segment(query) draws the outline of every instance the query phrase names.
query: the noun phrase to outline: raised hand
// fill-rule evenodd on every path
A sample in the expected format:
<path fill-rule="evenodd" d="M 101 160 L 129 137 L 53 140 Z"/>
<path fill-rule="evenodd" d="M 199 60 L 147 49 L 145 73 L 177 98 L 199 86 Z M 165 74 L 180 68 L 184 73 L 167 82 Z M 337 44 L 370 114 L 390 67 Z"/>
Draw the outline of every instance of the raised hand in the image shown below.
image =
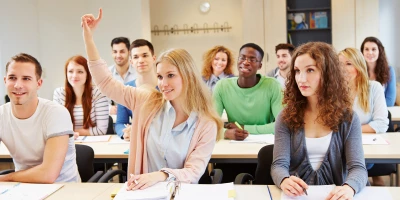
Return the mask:
<path fill-rule="evenodd" d="M 81 25 L 83 29 L 83 35 L 85 40 L 87 39 L 91 39 L 92 37 L 92 33 L 97 27 L 102 18 L 103 12 L 102 14 L 102 10 L 100 7 L 98 16 L 96 19 L 93 14 L 86 14 L 81 17 Z"/>

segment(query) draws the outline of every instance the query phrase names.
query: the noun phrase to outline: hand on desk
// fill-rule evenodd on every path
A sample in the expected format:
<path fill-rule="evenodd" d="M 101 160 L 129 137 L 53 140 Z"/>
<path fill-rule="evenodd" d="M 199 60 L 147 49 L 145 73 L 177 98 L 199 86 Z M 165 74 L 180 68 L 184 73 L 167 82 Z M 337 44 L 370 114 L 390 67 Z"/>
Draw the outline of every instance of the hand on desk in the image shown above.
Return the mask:
<path fill-rule="evenodd" d="M 122 130 L 124 134 L 123 135 L 124 140 L 126 141 L 130 141 L 131 126 L 131 124 L 130 126 L 129 124 L 125 126 L 127 127 Z"/>
<path fill-rule="evenodd" d="M 303 188 L 306 189 L 308 189 L 308 185 L 301 179 L 295 176 L 291 176 L 289 177 L 284 179 L 281 184 L 280 186 L 283 192 L 287 195 L 291 197 L 293 197 L 300 196 L 305 194 L 303 190 Z"/>
<path fill-rule="evenodd" d="M 237 128 L 232 128 L 230 129 L 226 129 L 225 134 L 225 138 L 233 140 L 243 140 L 248 137 L 248 131 Z"/>
<path fill-rule="evenodd" d="M 326 199 L 327 200 L 345 199 L 348 200 L 353 199 L 355 192 L 351 187 L 347 185 L 342 185 L 344 186 L 336 186 L 334 190 L 332 190 Z"/>
<path fill-rule="evenodd" d="M 74 132 L 74 140 L 76 140 L 79 136 L 79 132 Z"/>
<path fill-rule="evenodd" d="M 127 190 L 132 190 L 145 189 L 159 182 L 164 181 L 168 178 L 168 175 L 166 173 L 158 171 L 159 172 L 155 172 L 138 175 L 133 175 L 131 174 L 130 178 L 127 183 Z"/>

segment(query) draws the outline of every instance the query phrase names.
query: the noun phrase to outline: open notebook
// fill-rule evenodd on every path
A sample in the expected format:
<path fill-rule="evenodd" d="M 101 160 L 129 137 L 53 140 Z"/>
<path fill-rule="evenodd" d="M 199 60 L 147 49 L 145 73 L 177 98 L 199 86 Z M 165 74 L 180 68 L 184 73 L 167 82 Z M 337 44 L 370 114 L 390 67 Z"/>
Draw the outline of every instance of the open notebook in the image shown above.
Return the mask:
<path fill-rule="evenodd" d="M 39 200 L 44 199 L 51 195 L 51 194 L 55 192 L 62 187 L 63 187 L 63 184 L 35 184 L 21 183 L 17 183 L 19 184 L 9 186 L 3 190 L 0 195 L 0 199 L 15 200 L 25 199 L 34 200 Z"/>

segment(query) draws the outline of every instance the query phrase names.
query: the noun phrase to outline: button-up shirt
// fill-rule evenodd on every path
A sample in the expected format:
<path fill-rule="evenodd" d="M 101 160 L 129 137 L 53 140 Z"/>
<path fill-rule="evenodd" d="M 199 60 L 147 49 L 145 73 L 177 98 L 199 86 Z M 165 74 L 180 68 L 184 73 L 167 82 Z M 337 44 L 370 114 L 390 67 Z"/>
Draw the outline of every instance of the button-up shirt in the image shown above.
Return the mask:
<path fill-rule="evenodd" d="M 115 65 L 113 65 L 109 67 L 109 69 L 111 72 L 113 77 L 119 81 L 125 84 L 136 79 L 136 71 L 130 64 L 128 70 L 124 75 L 124 77 L 121 77 L 121 76 L 118 72 Z"/>

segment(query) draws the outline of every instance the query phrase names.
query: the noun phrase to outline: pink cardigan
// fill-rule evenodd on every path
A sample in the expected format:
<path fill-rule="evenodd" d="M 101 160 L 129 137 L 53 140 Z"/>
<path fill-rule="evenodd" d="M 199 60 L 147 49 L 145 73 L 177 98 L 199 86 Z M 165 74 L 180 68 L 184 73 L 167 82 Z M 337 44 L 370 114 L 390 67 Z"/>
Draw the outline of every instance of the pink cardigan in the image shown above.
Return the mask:
<path fill-rule="evenodd" d="M 142 104 L 149 100 L 143 91 L 144 89 L 136 88 L 129 86 L 125 86 L 113 78 L 111 73 L 108 69 L 105 61 L 101 59 L 89 62 L 89 68 L 95 83 L 101 92 L 108 97 L 130 109 L 135 113 L 132 122 L 132 128 L 130 146 L 128 174 L 139 174 L 148 173 L 148 165 L 146 144 L 149 127 L 156 114 L 161 108 L 142 109 Z M 191 140 L 183 169 L 174 169 L 166 168 L 162 169 L 174 175 L 180 182 L 197 183 L 200 178 L 204 173 L 211 156 L 214 147 L 216 142 L 217 132 L 217 124 L 212 120 L 203 116 L 199 116 L 194 133 Z"/>

